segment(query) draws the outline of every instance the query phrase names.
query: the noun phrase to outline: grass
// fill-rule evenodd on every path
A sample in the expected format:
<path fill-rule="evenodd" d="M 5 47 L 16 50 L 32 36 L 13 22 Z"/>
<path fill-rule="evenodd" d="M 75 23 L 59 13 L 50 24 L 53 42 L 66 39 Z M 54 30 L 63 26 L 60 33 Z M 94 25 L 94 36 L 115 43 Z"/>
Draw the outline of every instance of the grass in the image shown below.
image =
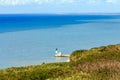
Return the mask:
<path fill-rule="evenodd" d="M 64 76 L 63 72 L 64 73 L 66 74 L 69 73 L 70 69 L 69 68 L 69 63 L 52 63 L 50 64 L 45 64 L 34 66 L 22 67 L 16 68 L 16 67 L 5 69 L 0 71 L 0 80 L 45 80 L 52 77 L 52 78 L 62 76 Z"/>
<path fill-rule="evenodd" d="M 33 66 L 21 67 L 14 67 L 6 69 L 0 70 L 0 80 L 120 80 L 120 44 L 116 44 L 118 45 L 112 45 L 104 46 L 96 48 L 93 48 L 89 50 L 79 50 L 73 51 L 70 57 L 70 62 L 52 63 Z"/>

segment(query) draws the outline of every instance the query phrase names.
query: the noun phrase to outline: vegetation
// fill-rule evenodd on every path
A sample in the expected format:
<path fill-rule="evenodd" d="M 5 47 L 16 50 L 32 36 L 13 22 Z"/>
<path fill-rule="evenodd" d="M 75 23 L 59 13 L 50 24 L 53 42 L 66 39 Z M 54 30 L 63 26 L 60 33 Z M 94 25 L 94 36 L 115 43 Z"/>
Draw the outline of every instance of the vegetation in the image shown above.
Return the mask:
<path fill-rule="evenodd" d="M 120 80 L 120 44 L 116 44 L 118 45 L 112 45 L 99 47 L 97 48 L 93 48 L 89 50 L 77 50 L 72 53 L 70 57 L 70 62 L 52 63 L 44 63 L 41 65 L 32 66 L 24 67 L 14 67 L 6 69 L 0 70 L 0 80 Z"/>

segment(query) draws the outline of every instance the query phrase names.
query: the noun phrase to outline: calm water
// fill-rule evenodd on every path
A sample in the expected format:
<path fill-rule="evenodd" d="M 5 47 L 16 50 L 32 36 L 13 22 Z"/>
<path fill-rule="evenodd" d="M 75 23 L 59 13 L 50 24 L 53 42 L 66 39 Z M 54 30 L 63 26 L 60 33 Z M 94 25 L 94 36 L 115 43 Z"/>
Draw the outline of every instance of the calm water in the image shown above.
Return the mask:
<path fill-rule="evenodd" d="M 111 44 L 116 44 L 120 43 L 120 38 L 119 33 L 120 35 L 120 16 L 118 15 L 0 15 L 0 68 L 5 68 L 15 66 L 24 66 L 29 65 L 40 64 L 44 62 L 56 62 L 65 61 L 68 59 L 66 58 L 55 58 L 54 56 L 55 52 L 54 52 L 56 48 L 57 48 L 64 53 L 69 54 L 73 51 L 75 50 L 82 49 L 88 49 L 94 47 Z"/>

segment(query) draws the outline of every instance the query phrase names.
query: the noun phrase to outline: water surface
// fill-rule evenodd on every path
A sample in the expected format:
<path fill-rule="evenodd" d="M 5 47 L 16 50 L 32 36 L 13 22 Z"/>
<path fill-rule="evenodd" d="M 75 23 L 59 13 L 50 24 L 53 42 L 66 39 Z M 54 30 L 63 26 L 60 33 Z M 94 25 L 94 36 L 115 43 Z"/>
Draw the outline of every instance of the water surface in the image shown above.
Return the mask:
<path fill-rule="evenodd" d="M 71 54 L 72 51 L 80 49 L 90 49 L 90 48 L 99 46 L 112 44 L 116 44 L 120 43 L 120 36 L 119 38 L 120 30 L 120 16 L 118 15 L 0 15 L 0 68 L 5 68 L 14 66 L 18 66 L 35 65 L 40 64 L 44 62 L 58 62 L 65 61 L 68 59 L 66 58 L 55 58 L 54 56 L 55 52 L 54 52 L 56 48 L 57 48 L 64 53 L 69 54 Z"/>

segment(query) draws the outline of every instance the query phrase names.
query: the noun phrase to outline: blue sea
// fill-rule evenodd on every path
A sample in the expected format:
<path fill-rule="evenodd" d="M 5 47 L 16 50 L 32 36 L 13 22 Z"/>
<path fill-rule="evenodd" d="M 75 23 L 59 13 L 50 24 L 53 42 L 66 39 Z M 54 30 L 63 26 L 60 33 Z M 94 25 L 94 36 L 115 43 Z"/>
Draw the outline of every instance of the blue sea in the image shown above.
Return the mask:
<path fill-rule="evenodd" d="M 98 14 L 90 15 L 63 15 L 52 15 L 24 14 L 1 14 L 0 17 L 0 68 L 16 67 L 21 66 L 36 65 L 40 64 L 44 62 L 46 63 L 53 62 L 63 62 L 67 61 L 67 58 L 58 58 L 54 57 L 55 53 L 55 49 L 58 48 L 61 52 L 66 54 L 70 54 L 75 50 L 85 49 L 89 49 L 93 47 L 97 47 L 105 45 L 114 44 L 119 44 L 120 42 L 120 15 L 109 15 L 103 15 Z"/>

